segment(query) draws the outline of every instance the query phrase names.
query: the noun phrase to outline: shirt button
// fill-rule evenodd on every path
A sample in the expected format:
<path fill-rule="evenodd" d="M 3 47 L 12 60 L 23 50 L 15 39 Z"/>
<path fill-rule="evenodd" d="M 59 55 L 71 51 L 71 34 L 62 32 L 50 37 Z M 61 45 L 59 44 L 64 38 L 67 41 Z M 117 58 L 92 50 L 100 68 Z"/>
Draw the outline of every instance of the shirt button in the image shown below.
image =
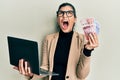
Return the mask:
<path fill-rule="evenodd" d="M 66 78 L 69 78 L 69 76 L 66 76 Z"/>

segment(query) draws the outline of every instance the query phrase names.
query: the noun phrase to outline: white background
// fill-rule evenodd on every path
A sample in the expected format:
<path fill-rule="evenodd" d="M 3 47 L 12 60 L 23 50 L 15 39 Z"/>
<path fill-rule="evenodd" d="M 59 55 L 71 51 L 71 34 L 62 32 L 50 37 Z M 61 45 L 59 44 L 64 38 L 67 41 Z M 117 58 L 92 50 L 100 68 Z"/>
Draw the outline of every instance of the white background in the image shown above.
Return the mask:
<path fill-rule="evenodd" d="M 7 41 L 7 36 L 9 35 L 23 38 L 38 41 L 40 47 L 39 51 L 41 47 L 41 44 L 45 36 L 46 35 L 52 33 L 56 31 L 56 12 L 59 5 L 64 2 L 68 2 L 72 3 L 75 7 L 77 11 L 77 16 L 78 20 L 74 29 L 80 33 L 83 33 L 80 25 L 80 21 L 82 18 L 91 17 L 95 17 L 99 22 L 101 26 L 99 37 L 99 40 L 100 44 L 98 48 L 94 50 L 92 54 L 91 65 L 91 70 L 89 75 L 86 80 L 120 80 L 120 58 L 119 60 L 120 54 L 120 46 L 119 48 L 120 42 L 120 31 L 119 33 L 120 25 L 120 4 L 119 6 L 120 1 L 118 0 L 0 0 L 0 80 L 20 80 L 24 77 L 18 73 L 18 71 L 13 70 L 11 65 L 9 63 L 9 57 Z"/>

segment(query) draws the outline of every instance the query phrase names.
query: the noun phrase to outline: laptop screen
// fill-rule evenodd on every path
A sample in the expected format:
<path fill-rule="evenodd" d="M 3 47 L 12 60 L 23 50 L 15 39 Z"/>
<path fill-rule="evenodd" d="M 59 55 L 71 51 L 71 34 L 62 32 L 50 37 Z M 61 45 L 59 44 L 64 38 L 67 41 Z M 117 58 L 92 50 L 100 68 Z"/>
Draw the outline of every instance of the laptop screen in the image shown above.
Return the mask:
<path fill-rule="evenodd" d="M 34 73 L 39 75 L 39 60 L 38 56 L 39 58 L 38 51 L 38 43 L 35 41 L 28 40 L 14 37 L 9 36 L 7 37 L 8 43 L 9 55 L 10 63 L 11 65 L 18 66 L 20 58 L 21 59 L 25 59 L 23 60 L 28 61 L 31 68 L 31 71 Z"/>

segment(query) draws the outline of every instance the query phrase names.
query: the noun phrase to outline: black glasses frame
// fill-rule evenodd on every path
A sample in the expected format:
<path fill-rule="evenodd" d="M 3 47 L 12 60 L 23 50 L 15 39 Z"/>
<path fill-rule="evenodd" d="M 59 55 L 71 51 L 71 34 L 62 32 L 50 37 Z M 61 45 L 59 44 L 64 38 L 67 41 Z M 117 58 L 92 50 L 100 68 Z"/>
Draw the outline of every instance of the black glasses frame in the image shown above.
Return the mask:
<path fill-rule="evenodd" d="M 70 11 L 57 11 L 57 16 L 62 17 L 63 17 L 66 12 L 67 17 L 72 17 L 74 15 L 74 11 L 72 10 L 68 10 Z"/>

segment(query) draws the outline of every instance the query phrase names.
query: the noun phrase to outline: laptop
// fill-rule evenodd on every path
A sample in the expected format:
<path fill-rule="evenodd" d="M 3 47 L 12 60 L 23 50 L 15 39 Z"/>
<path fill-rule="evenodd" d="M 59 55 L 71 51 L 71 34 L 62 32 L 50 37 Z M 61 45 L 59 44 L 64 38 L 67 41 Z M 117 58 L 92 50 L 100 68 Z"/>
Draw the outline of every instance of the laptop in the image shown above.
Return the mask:
<path fill-rule="evenodd" d="M 28 62 L 31 69 L 32 73 L 34 73 L 38 75 L 47 75 L 45 76 L 49 75 L 54 76 L 58 76 L 59 74 L 45 70 L 40 68 L 39 63 L 38 47 L 38 43 L 35 41 L 28 40 L 26 39 L 18 38 L 10 36 L 7 36 L 8 46 L 9 54 L 10 64 L 16 66 L 20 65 L 19 64 L 19 60 L 22 59 L 23 59 Z"/>

